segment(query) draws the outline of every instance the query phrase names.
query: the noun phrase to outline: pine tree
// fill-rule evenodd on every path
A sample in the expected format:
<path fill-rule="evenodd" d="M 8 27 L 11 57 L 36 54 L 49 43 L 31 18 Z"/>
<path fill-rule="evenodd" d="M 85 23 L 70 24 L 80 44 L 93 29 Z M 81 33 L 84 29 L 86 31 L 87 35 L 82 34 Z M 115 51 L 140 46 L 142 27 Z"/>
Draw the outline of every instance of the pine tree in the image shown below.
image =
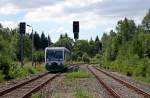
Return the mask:
<path fill-rule="evenodd" d="M 36 50 L 42 49 L 41 48 L 41 40 L 39 34 L 36 32 L 35 31 L 34 38 L 34 46 Z"/>
<path fill-rule="evenodd" d="M 0 22 L 0 28 L 3 28 L 2 24 Z"/>
<path fill-rule="evenodd" d="M 48 46 L 51 46 L 52 44 L 52 42 L 50 36 L 48 34 Z"/>
<path fill-rule="evenodd" d="M 150 8 L 148 12 L 142 21 L 142 24 L 145 30 L 149 32 L 150 32 Z"/>
<path fill-rule="evenodd" d="M 102 44 L 99 39 L 98 36 L 96 36 L 95 43 L 96 46 L 95 47 L 96 52 L 99 53 L 101 52 L 102 48 Z"/>
<path fill-rule="evenodd" d="M 44 32 L 42 32 L 41 37 L 41 48 L 44 49 L 48 46 L 48 39 L 45 37 Z"/>

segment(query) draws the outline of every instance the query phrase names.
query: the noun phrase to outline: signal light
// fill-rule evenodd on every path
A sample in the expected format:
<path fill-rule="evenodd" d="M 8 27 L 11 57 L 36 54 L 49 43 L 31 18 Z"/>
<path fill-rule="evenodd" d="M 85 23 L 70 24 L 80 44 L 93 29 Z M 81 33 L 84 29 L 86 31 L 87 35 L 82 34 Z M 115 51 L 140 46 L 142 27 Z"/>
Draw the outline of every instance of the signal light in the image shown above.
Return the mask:
<path fill-rule="evenodd" d="M 73 27 L 74 39 L 78 39 L 79 37 L 79 33 L 78 35 L 79 31 L 79 21 L 73 21 Z"/>
<path fill-rule="evenodd" d="M 79 21 L 73 21 L 73 32 L 79 32 Z"/>
<path fill-rule="evenodd" d="M 19 30 L 20 28 L 20 34 L 25 34 L 26 30 L 26 23 L 25 22 L 21 22 L 20 25 Z"/>

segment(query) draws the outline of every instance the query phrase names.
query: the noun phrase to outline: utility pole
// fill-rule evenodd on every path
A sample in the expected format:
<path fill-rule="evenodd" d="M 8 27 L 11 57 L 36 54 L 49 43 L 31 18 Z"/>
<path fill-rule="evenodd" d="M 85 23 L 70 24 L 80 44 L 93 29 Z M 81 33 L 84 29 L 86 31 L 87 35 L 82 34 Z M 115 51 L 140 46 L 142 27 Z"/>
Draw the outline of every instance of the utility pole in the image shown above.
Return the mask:
<path fill-rule="evenodd" d="M 33 55 L 34 51 L 34 40 L 33 27 L 31 25 L 27 25 L 27 26 L 32 28 L 32 34 L 31 32 L 32 36 L 32 51 L 31 55 L 32 61 L 32 67 L 34 64 L 34 59 Z"/>
<path fill-rule="evenodd" d="M 33 28 L 32 29 L 32 67 L 34 64 L 33 54 L 34 52 L 34 39 Z"/>
<path fill-rule="evenodd" d="M 20 36 L 21 44 L 21 63 L 22 67 L 24 64 L 23 59 L 24 61 L 23 54 L 23 50 L 24 52 L 23 47 L 24 47 L 23 44 L 24 40 L 23 37 L 24 39 L 23 34 L 22 32 Z"/>

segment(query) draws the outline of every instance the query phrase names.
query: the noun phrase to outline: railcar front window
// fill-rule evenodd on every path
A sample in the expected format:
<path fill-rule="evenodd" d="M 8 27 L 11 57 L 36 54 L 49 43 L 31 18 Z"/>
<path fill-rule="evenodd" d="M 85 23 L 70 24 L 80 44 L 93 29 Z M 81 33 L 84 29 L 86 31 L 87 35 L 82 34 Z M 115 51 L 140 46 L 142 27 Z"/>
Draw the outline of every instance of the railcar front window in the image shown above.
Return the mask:
<path fill-rule="evenodd" d="M 47 61 L 61 60 L 63 60 L 63 52 L 61 51 L 47 50 L 46 55 Z"/>

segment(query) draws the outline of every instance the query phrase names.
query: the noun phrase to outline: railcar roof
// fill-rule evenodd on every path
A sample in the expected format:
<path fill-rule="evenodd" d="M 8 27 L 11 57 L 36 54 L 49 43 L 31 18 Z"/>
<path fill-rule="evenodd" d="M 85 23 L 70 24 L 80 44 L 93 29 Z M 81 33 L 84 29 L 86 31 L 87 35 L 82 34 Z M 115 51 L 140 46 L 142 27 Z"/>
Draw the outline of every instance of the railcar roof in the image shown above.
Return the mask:
<path fill-rule="evenodd" d="M 67 52 L 70 52 L 67 48 L 63 47 L 46 47 L 45 50 L 48 50 L 46 49 L 51 50 L 63 50 Z"/>

